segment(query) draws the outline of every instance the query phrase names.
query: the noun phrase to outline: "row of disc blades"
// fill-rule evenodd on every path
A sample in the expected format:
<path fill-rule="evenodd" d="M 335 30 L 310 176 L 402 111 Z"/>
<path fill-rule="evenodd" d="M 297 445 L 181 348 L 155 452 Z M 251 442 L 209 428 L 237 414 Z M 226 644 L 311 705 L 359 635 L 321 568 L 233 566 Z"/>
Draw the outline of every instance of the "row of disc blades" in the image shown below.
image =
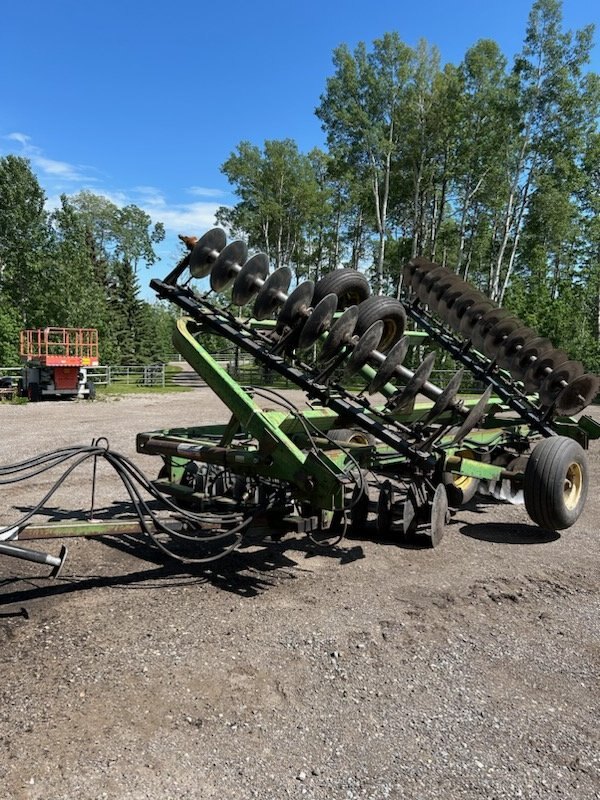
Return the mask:
<path fill-rule="evenodd" d="M 507 372 L 516 380 L 522 382 L 526 392 L 537 392 L 542 408 L 552 408 L 557 415 L 570 415 L 577 413 L 591 403 L 600 388 L 600 380 L 596 375 L 584 374 L 583 363 L 570 359 L 566 352 L 554 347 L 552 343 L 527 326 L 509 310 L 500 307 L 448 268 L 419 257 L 408 262 L 403 269 L 404 284 L 413 291 L 417 298 L 444 322 L 471 342 L 474 348 Z"/>
<path fill-rule="evenodd" d="M 405 335 L 406 313 L 401 301 L 389 297 L 371 296 L 367 279 L 354 269 L 339 269 L 327 274 L 316 283 L 309 280 L 302 282 L 288 295 L 292 274 L 288 268 L 280 268 L 269 274 L 267 256 L 261 252 L 248 258 L 247 245 L 240 240 L 226 244 L 224 231 L 214 228 L 197 241 L 190 254 L 189 265 L 193 278 L 209 277 L 212 291 L 222 292 L 232 284 L 232 304 L 241 306 L 253 301 L 252 316 L 260 321 L 276 314 L 275 348 L 285 352 L 298 354 L 309 349 L 324 337 L 316 359 L 323 369 L 320 377 L 329 376 L 341 367 L 344 378 L 349 378 L 367 364 L 377 369 L 368 387 L 369 394 L 377 392 L 398 377 L 404 383 L 388 401 L 388 410 L 395 412 L 410 410 L 418 393 L 422 392 L 434 402 L 425 422 L 432 421 L 450 407 L 462 408 L 457 396 L 463 373 L 461 369 L 442 390 L 429 382 L 436 354 L 430 353 L 414 371 L 402 366 L 409 346 Z M 469 415 L 468 429 L 481 417 L 478 409 L 477 420 Z M 335 319 L 336 312 L 344 312 Z"/>

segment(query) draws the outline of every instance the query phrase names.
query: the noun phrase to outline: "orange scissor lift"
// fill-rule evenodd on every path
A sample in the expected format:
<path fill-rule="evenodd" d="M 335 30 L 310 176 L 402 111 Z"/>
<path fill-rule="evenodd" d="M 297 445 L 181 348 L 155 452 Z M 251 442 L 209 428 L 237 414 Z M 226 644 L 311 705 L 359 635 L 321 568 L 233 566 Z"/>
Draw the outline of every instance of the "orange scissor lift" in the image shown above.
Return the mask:
<path fill-rule="evenodd" d="M 18 388 L 19 395 L 28 397 L 33 402 L 39 401 L 46 397 L 74 397 L 91 399 L 95 398 L 95 386 L 88 376 L 88 369 L 99 365 L 98 344 L 98 334 L 97 329 L 47 327 L 45 328 L 22 330 L 20 336 L 20 356 L 24 364 Z"/>

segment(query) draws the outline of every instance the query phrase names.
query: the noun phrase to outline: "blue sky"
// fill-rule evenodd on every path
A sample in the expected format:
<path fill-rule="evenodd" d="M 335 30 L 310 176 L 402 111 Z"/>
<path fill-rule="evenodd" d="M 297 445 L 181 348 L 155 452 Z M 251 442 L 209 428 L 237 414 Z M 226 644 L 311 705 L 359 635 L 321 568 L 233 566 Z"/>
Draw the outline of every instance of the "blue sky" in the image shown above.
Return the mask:
<path fill-rule="evenodd" d="M 0 30 L 0 153 L 28 156 L 52 207 L 60 193 L 72 194 L 85 187 L 120 204 L 135 203 L 166 224 L 168 236 L 160 251 L 163 261 L 140 277 L 145 285 L 151 275 L 164 275 L 178 255 L 177 233 L 200 234 L 213 225 L 215 208 L 234 201 L 220 166 L 243 138 L 260 145 L 267 139 L 294 138 L 303 152 L 324 143 L 314 111 L 332 68 L 332 50 L 343 42 L 353 47 L 361 40 L 368 43 L 394 29 L 411 46 L 423 37 L 440 49 L 443 61 L 459 62 L 468 47 L 481 38 L 494 38 L 509 58 L 522 47 L 530 0 L 462 0 L 415 3 L 381 0 L 369 3 L 304 0 L 281 3 L 259 0 L 213 4 L 183 0 L 152 4 L 131 0 L 88 2 L 80 0 L 31 0 L 3 6 Z M 598 5 L 588 0 L 563 0 L 564 27 L 574 29 L 599 21 Z M 600 72 L 600 51 L 596 42 L 592 68 Z"/>

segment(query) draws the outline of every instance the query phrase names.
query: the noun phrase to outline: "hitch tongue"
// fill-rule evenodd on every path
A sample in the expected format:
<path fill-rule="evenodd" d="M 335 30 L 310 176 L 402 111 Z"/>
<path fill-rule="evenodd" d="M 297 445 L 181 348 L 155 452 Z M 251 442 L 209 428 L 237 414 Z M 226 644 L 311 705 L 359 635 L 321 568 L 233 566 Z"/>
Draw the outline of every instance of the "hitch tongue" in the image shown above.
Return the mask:
<path fill-rule="evenodd" d="M 68 552 L 67 547 L 62 545 L 59 557 L 53 556 L 47 553 L 20 547 L 20 546 L 0 542 L 0 555 L 5 555 L 25 560 L 52 566 L 52 570 L 49 577 L 56 578 L 62 569 Z"/>

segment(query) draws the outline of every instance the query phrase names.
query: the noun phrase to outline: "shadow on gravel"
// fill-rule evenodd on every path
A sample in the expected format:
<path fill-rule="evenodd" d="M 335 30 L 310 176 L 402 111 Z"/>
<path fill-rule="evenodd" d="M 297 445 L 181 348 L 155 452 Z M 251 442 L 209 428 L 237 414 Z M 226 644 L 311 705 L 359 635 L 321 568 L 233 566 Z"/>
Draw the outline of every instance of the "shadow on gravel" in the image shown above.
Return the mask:
<path fill-rule="evenodd" d="M 124 536 L 119 538 L 93 537 L 93 540 L 130 557 L 138 558 L 155 565 L 125 573 L 108 575 L 67 576 L 52 580 L 44 578 L 12 578 L 0 579 L 0 605 L 17 604 L 108 587 L 126 590 L 159 590 L 172 587 L 208 584 L 245 598 L 255 597 L 284 580 L 295 579 L 297 571 L 302 569 L 297 553 L 304 553 L 305 560 L 317 554 L 334 558 L 341 564 L 351 563 L 365 556 L 361 547 L 316 548 L 308 542 L 296 539 L 268 543 L 260 548 L 234 551 L 221 560 L 206 564 L 184 564 L 174 561 L 163 562 L 158 552 L 138 538 Z M 4 612 L 2 616 L 12 616 L 14 612 Z M 287 554 L 292 549 L 296 558 Z M 115 570 L 120 566 L 118 560 L 114 565 Z M 23 615 L 20 611 L 13 615 Z"/>
<path fill-rule="evenodd" d="M 459 529 L 460 533 L 468 537 L 494 543 L 526 545 L 544 544 L 561 539 L 558 532 L 541 529 L 535 525 L 507 523 L 486 523 L 484 524 L 465 524 Z"/>

